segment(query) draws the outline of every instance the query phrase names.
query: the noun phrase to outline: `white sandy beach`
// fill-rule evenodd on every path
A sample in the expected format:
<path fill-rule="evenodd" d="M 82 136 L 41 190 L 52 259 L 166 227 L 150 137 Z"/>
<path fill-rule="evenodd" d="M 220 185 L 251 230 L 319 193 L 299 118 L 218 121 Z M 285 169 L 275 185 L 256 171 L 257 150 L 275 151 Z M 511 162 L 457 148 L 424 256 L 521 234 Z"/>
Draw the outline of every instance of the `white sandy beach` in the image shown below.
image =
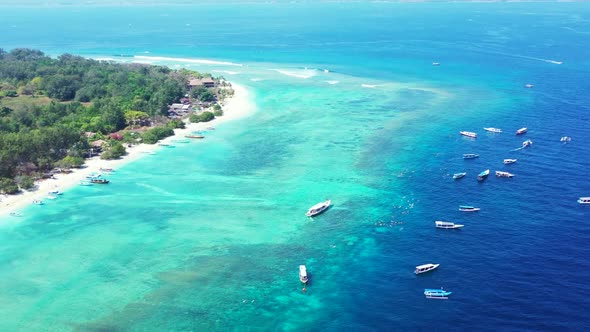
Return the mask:
<path fill-rule="evenodd" d="M 35 182 L 36 188 L 31 191 L 21 191 L 21 193 L 16 195 L 0 195 L 0 217 L 8 215 L 21 209 L 31 204 L 35 200 L 46 200 L 50 191 L 55 190 L 65 192 L 70 188 L 77 185 L 82 181 L 91 173 L 100 173 L 101 168 L 110 168 L 115 169 L 144 156 L 151 152 L 161 148 L 157 145 L 140 144 L 127 149 L 127 155 L 122 158 L 115 160 L 102 160 L 98 156 L 86 160 L 84 168 L 78 169 L 73 169 L 73 172 L 68 174 L 56 174 L 53 179 L 47 179 Z M 193 131 L 206 129 L 207 127 L 218 126 L 223 123 L 246 117 L 252 114 L 255 109 L 255 105 L 247 89 L 242 86 L 231 82 L 234 92 L 234 96 L 226 101 L 223 107 L 224 115 L 209 122 L 187 124 L 186 129 L 176 129 L 174 136 L 168 137 L 160 141 L 160 143 L 172 143 L 173 140 L 181 138 Z"/>

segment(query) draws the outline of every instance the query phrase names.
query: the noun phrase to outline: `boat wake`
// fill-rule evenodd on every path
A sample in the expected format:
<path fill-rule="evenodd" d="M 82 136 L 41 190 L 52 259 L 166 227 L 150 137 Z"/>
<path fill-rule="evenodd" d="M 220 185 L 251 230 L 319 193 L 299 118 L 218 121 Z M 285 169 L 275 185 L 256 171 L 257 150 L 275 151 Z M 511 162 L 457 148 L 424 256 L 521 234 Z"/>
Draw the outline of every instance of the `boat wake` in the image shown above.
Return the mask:
<path fill-rule="evenodd" d="M 364 84 L 361 84 L 361 87 L 366 88 L 375 88 L 379 85 Z"/>
<path fill-rule="evenodd" d="M 330 80 L 328 81 L 325 82 L 331 85 L 337 84 L 340 82 L 337 80 Z"/>

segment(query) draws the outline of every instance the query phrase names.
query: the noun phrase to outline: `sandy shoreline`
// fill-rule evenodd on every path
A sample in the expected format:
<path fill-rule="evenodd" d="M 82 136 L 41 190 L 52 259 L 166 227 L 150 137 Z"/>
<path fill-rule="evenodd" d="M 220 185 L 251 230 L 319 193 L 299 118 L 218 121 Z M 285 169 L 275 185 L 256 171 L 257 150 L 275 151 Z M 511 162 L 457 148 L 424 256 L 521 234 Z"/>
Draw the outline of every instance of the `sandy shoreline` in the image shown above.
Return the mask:
<path fill-rule="evenodd" d="M 127 149 L 127 155 L 120 159 L 114 160 L 103 160 L 98 157 L 89 158 L 85 160 L 84 168 L 78 169 L 73 169 L 73 172 L 68 174 L 56 174 L 53 179 L 47 179 L 40 181 L 35 181 L 36 189 L 29 191 L 21 191 L 21 193 L 16 195 L 0 195 L 0 217 L 6 216 L 13 212 L 16 213 L 21 209 L 33 203 L 34 200 L 47 200 L 50 191 L 57 190 L 64 192 L 77 185 L 91 173 L 101 173 L 100 168 L 109 168 L 116 169 L 121 166 L 134 161 L 163 147 L 156 145 L 140 144 Z M 223 107 L 224 115 L 206 123 L 195 123 L 187 124 L 186 129 L 176 129 L 175 134 L 160 141 L 160 143 L 172 143 L 173 140 L 184 138 L 184 136 L 193 131 L 206 129 L 208 127 L 217 126 L 223 123 L 246 117 L 252 114 L 255 110 L 255 106 L 249 92 L 245 87 L 231 82 L 234 92 L 234 96 L 226 101 Z"/>

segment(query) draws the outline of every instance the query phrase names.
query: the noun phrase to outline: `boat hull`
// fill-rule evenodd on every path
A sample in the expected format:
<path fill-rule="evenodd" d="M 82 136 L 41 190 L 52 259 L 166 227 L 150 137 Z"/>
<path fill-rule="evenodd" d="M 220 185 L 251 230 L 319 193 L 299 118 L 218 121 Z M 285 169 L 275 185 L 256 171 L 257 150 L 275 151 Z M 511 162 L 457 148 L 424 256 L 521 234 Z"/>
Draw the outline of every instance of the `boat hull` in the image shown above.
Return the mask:
<path fill-rule="evenodd" d="M 331 200 L 327 200 L 327 201 L 320 203 L 317 204 L 311 207 L 306 214 L 306 216 L 311 217 L 316 216 L 326 211 L 331 205 Z"/>

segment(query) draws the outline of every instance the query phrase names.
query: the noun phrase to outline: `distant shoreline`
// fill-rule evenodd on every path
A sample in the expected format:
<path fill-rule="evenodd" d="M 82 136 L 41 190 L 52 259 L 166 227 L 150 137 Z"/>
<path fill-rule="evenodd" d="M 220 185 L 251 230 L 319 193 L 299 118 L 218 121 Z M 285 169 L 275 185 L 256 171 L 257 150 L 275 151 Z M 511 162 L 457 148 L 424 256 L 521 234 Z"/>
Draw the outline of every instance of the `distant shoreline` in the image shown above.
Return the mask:
<path fill-rule="evenodd" d="M 116 169 L 141 158 L 162 148 L 158 143 L 173 144 L 173 140 L 182 138 L 193 131 L 204 130 L 209 127 L 244 118 L 254 113 L 255 107 L 249 90 L 241 85 L 231 82 L 234 93 L 233 97 L 227 99 L 223 108 L 224 115 L 208 122 L 192 123 L 187 124 L 185 129 L 174 129 L 174 135 L 161 140 L 156 144 L 139 144 L 127 149 L 127 154 L 120 159 L 112 160 L 103 160 L 98 156 L 86 159 L 84 164 L 85 168 L 73 169 L 73 173 L 65 174 L 55 174 L 53 179 L 35 181 L 36 189 L 32 191 L 22 191 L 18 194 L 12 195 L 0 195 L 0 217 L 8 216 L 32 204 L 34 200 L 45 200 L 50 191 L 58 190 L 63 192 L 77 185 L 91 173 L 101 173 L 101 169 L 111 168 Z M 206 142 L 206 139 L 192 144 L 202 144 Z"/>

